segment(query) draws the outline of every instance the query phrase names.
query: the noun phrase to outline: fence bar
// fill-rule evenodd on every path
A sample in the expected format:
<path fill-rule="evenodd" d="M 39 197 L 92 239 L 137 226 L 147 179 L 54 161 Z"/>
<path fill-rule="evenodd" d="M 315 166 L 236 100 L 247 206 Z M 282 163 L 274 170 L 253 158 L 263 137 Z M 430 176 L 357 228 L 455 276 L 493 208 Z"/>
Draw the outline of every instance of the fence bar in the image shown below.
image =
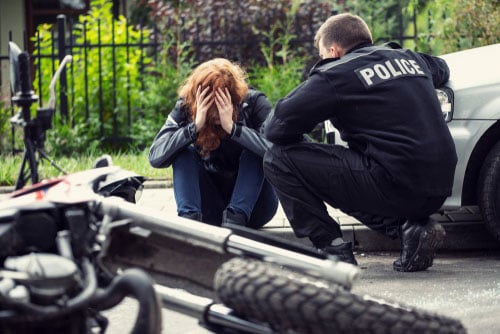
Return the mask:
<path fill-rule="evenodd" d="M 84 72 L 85 84 L 84 82 L 85 96 L 84 100 L 85 102 L 85 120 L 88 121 L 89 119 L 89 93 L 88 72 L 88 54 L 89 48 L 87 40 L 87 25 L 86 27 L 87 22 L 83 22 L 83 31 L 84 47 L 83 45 L 84 53 Z"/>
<path fill-rule="evenodd" d="M 57 16 L 58 36 L 58 54 L 59 62 L 62 62 L 66 54 L 66 17 L 66 16 L 62 14 Z M 60 91 L 59 95 L 60 99 L 60 109 L 61 119 L 66 123 L 68 116 L 68 109 L 67 86 L 67 78 L 65 69 L 63 69 L 60 75 Z"/>
<path fill-rule="evenodd" d="M 115 20 L 112 20 L 111 24 L 112 32 L 112 49 L 111 47 L 112 57 L 112 101 L 113 105 L 112 106 L 112 119 L 113 129 L 112 134 L 113 138 L 112 139 L 113 143 L 118 140 L 118 136 L 117 103 L 117 99 L 116 92 L 117 88 L 116 81 L 116 57 L 115 34 Z"/>
<path fill-rule="evenodd" d="M 130 132 L 132 120 L 131 119 L 131 102 L 130 89 L 131 83 L 130 70 L 127 66 L 126 77 L 126 87 L 127 109 L 127 123 L 128 129 Z M 125 30 L 126 34 L 126 42 L 125 40 L 126 48 L 126 60 L 127 64 L 130 64 L 130 52 L 129 39 L 129 35 L 128 22 Z"/>
<path fill-rule="evenodd" d="M 74 74 L 74 64 L 75 63 L 71 62 L 70 67 L 71 77 L 70 75 L 71 80 L 70 84 L 72 93 L 71 96 L 70 107 L 68 111 L 70 110 L 74 110 L 75 99 L 75 95 L 74 93 L 75 89 Z M 73 24 L 70 20 L 69 39 L 69 44 L 68 46 L 69 50 L 69 54 L 73 55 L 73 38 L 74 40 L 73 31 L 74 31 L 73 26 Z M 70 117 L 71 121 L 71 127 L 75 127 L 75 117 Z"/>
<path fill-rule="evenodd" d="M 11 126 L 11 140 L 12 154 L 14 154 L 16 153 L 15 144 L 15 130 L 16 130 L 14 126 Z M 13 90 L 11 89 L 10 109 L 11 113 L 11 117 L 14 116 L 15 109 L 14 104 L 12 100 L 12 96 L 16 93 L 11 91 Z M 12 31 L 9 31 L 9 42 L 13 42 Z M 12 80 L 12 78 L 9 79 Z"/>
<path fill-rule="evenodd" d="M 103 73 L 102 64 L 102 58 L 101 35 L 101 21 L 99 18 L 98 23 L 98 60 L 99 76 L 98 74 L 99 80 L 99 87 L 98 91 L 99 105 L 100 128 L 100 135 L 102 139 L 104 136 L 104 121 L 103 98 L 103 84 L 102 71 Z"/>

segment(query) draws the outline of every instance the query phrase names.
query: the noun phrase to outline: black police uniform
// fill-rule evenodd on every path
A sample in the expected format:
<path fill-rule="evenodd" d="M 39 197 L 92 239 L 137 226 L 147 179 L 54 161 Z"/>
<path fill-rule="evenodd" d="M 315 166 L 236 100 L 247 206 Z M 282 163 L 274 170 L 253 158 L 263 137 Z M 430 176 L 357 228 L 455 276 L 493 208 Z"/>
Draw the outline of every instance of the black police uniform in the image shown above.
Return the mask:
<path fill-rule="evenodd" d="M 324 202 L 357 218 L 366 225 L 387 235 L 396 237 L 399 225 L 406 219 L 424 219 L 437 210 L 451 192 L 457 158 L 453 141 L 448 128 L 444 121 L 434 87 L 442 86 L 449 79 L 449 69 L 443 59 L 403 49 L 391 43 L 381 46 L 366 44 L 358 45 L 342 57 L 322 60 L 313 67 L 307 80 L 281 100 L 265 122 L 264 135 L 275 145 L 265 154 L 264 163 L 266 176 L 275 187 L 284 210 L 297 236 L 302 237 L 308 236 L 316 247 L 323 247 L 341 234 L 340 227 L 328 214 Z M 327 120 L 331 120 L 349 147 L 303 142 L 303 134 L 310 132 L 317 123 Z"/>

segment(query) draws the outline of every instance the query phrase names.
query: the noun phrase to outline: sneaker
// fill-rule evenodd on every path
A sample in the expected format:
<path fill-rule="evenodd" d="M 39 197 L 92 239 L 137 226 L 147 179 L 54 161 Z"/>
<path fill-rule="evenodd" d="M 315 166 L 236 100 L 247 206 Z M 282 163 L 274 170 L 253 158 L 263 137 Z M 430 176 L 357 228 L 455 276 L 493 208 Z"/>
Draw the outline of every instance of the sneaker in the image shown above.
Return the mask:
<path fill-rule="evenodd" d="M 432 266 L 436 250 L 442 246 L 446 234 L 443 227 L 431 218 L 429 218 L 424 225 L 409 221 L 402 225 L 402 246 L 400 258 L 394 261 L 393 266 L 395 271 L 407 272 L 422 271 Z"/>
<path fill-rule="evenodd" d="M 358 264 L 354 256 L 352 248 L 352 243 L 350 242 L 345 242 L 341 244 L 336 246 L 330 245 L 323 248 L 319 249 L 320 252 L 335 256 L 340 261 L 348 263 L 355 265 L 359 265 Z"/>
<path fill-rule="evenodd" d="M 236 226 L 237 227 L 245 227 L 246 225 L 246 218 L 245 214 L 237 212 L 234 212 L 230 210 L 227 209 L 223 211 L 222 223 L 221 227 L 231 228 Z"/>

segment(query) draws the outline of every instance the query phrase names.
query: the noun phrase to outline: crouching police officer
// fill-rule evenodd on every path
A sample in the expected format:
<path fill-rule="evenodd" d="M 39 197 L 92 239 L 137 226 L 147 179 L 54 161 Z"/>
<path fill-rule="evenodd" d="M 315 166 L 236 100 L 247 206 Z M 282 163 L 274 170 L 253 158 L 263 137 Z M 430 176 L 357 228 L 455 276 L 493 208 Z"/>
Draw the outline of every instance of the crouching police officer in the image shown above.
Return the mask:
<path fill-rule="evenodd" d="M 312 69 L 307 80 L 278 102 L 275 109 L 266 120 L 264 131 L 266 138 L 274 144 L 264 157 L 265 176 L 276 188 L 280 202 L 297 237 L 308 237 L 317 249 L 337 256 L 344 261 L 356 264 L 351 243 L 343 240 L 340 226 L 328 213 L 324 202 L 356 218 L 369 227 L 390 237 L 401 238 L 401 256 L 394 263 L 394 271 L 421 271 L 431 266 L 436 252 L 444 240 L 445 230 L 429 216 L 438 210 L 451 192 L 457 158 L 453 141 L 442 114 L 434 88 L 446 83 L 449 77 L 449 69 L 443 59 L 402 49 L 394 44 L 374 47 L 370 30 L 360 17 L 345 13 L 330 17 L 319 29 L 315 37 L 315 43 L 322 59 Z M 311 131 L 315 125 L 328 119 L 336 126 L 348 147 L 303 141 L 303 135 Z"/>

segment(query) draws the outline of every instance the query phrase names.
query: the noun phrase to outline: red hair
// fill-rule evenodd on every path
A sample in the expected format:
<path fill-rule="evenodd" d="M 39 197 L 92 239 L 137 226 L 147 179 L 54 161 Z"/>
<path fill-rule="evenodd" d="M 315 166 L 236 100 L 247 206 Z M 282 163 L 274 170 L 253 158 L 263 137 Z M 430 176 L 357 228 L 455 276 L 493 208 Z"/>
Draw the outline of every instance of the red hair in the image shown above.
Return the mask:
<path fill-rule="evenodd" d="M 238 107 L 243 101 L 248 92 L 248 85 L 246 81 L 247 77 L 245 71 L 239 66 L 222 57 L 205 62 L 197 66 L 179 89 L 178 94 L 184 99 L 184 103 L 190 111 L 191 122 L 195 120 L 197 111 L 196 94 L 197 89 L 200 85 L 202 89 L 209 86 L 212 93 L 219 88 L 227 88 L 231 97 L 231 101 L 233 105 L 233 121 L 237 121 Z M 219 120 L 219 114 L 215 103 L 214 102 L 208 111 L 205 125 L 199 132 L 196 144 L 201 150 L 201 156 L 207 156 L 212 151 L 219 147 L 221 141 L 227 134 L 216 121 Z"/>

